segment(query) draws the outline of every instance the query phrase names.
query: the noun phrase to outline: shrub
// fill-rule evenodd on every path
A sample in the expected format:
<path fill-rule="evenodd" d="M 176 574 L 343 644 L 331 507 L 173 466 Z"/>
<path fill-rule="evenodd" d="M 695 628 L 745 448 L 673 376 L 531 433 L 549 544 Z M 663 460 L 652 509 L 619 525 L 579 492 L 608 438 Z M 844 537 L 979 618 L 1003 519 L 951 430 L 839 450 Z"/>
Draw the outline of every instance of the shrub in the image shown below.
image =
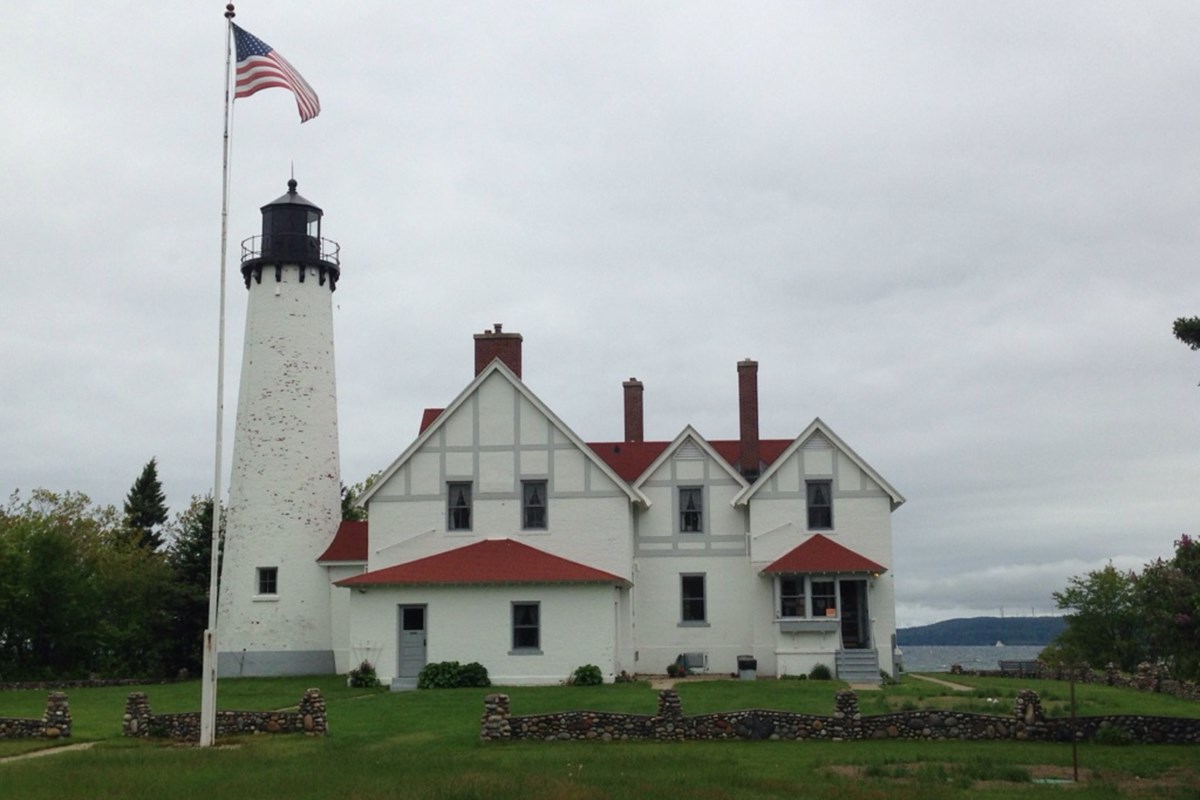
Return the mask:
<path fill-rule="evenodd" d="M 601 685 L 603 682 L 603 677 L 599 667 L 591 664 L 587 664 L 576 668 L 573 674 L 570 683 L 577 686 L 590 686 Z"/>
<path fill-rule="evenodd" d="M 363 660 L 358 668 L 350 670 L 348 684 L 350 687 L 361 688 L 373 688 L 380 685 L 375 668 L 368 660 Z"/>
<path fill-rule="evenodd" d="M 463 665 L 456 661 L 428 663 L 420 672 L 418 678 L 418 689 L 429 689 L 471 687 L 486 687 L 491 685 L 486 668 L 477 662 L 473 662 Z"/>
<path fill-rule="evenodd" d="M 614 679 L 614 683 L 630 683 L 635 682 L 635 678 L 625 671 L 623 669 Z"/>
<path fill-rule="evenodd" d="M 813 680 L 832 680 L 832 674 L 829 668 L 823 664 L 816 664 L 809 673 L 809 678 Z"/>
<path fill-rule="evenodd" d="M 686 677 L 688 673 L 686 668 L 683 664 L 677 663 L 673 663 L 667 666 L 667 673 L 669 677 L 676 678 L 681 678 Z"/>
<path fill-rule="evenodd" d="M 471 662 L 461 667 L 459 673 L 459 681 L 457 685 L 463 687 L 488 687 L 492 685 L 486 669 L 483 665 L 478 662 Z"/>

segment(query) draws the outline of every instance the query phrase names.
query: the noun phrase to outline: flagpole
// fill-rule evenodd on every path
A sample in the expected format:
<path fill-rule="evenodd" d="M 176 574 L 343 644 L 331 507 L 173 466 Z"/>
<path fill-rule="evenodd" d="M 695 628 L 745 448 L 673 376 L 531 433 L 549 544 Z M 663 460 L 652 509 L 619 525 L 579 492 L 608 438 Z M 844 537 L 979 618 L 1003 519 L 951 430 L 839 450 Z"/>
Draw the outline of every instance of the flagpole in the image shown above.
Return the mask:
<path fill-rule="evenodd" d="M 227 21 L 224 108 L 222 196 L 220 254 L 219 325 L 216 403 L 216 418 L 212 525 L 208 620 L 203 640 L 202 688 L 200 734 L 199 746 L 206 747 L 213 745 L 215 738 L 217 679 L 216 649 L 217 643 L 218 604 L 222 481 L 225 341 L 227 240 L 228 230 L 229 178 L 232 50 L 232 20 L 235 15 L 234 4 L 228 3 L 224 15 Z"/>

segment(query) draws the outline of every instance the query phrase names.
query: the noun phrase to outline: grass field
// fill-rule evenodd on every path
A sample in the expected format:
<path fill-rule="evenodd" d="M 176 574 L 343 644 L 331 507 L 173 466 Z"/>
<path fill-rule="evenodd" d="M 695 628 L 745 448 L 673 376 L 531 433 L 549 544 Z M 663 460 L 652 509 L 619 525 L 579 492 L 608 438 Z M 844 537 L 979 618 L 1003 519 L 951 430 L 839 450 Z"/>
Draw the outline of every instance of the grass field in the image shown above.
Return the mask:
<path fill-rule="evenodd" d="M 626 743 L 480 743 L 478 736 L 485 689 L 400 692 L 349 689 L 340 678 L 223 680 L 219 692 L 220 707 L 260 709 L 294 707 L 306 687 L 319 686 L 327 698 L 329 737 L 263 736 L 224 740 L 211 750 L 120 737 L 120 724 L 127 687 L 69 692 L 75 735 L 55 745 L 95 742 L 91 749 L 33 758 L 0 761 L 0 798 L 261 798 L 374 800 L 378 798 L 641 798 L 645 797 L 881 799 L 994 798 L 1058 796 L 1069 790 L 1071 798 L 1200 798 L 1200 747 L 1080 745 L 1083 780 L 1079 786 L 1048 785 L 1037 781 L 1071 776 L 1071 746 L 1039 743 L 825 742 Z M 1069 688 L 1063 683 L 954 677 L 974 689 L 958 693 L 910 678 L 882 692 L 859 693 L 864 715 L 905 708 L 947 708 L 1008 714 L 1018 690 L 1031 687 L 1042 693 L 1049 714 L 1068 713 Z M 678 686 L 685 714 L 758 707 L 831 714 L 837 682 L 760 681 L 685 682 Z M 506 688 L 514 715 L 580 708 L 655 713 L 657 695 L 646 683 L 591 687 Z M 1198 704 L 1107 687 L 1079 686 L 1079 714 L 1142 713 L 1200 716 Z M 200 704 L 198 683 L 144 687 L 156 712 L 194 710 Z M 0 715 L 41 717 L 46 692 L 0 692 Z M 46 742 L 0 740 L 0 759 L 48 747 Z"/>

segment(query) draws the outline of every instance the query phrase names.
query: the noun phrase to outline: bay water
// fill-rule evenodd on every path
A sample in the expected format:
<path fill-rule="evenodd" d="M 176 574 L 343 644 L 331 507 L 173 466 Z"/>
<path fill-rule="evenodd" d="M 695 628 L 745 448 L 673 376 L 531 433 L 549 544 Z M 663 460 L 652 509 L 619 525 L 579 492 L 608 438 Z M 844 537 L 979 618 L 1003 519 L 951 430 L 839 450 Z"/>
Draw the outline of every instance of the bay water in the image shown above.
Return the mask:
<path fill-rule="evenodd" d="M 959 664 L 966 670 L 998 670 L 1000 660 L 1035 660 L 1045 645 L 1035 645 L 949 646 L 913 646 L 901 647 L 902 654 L 899 659 L 905 672 L 949 672 L 952 664 Z"/>

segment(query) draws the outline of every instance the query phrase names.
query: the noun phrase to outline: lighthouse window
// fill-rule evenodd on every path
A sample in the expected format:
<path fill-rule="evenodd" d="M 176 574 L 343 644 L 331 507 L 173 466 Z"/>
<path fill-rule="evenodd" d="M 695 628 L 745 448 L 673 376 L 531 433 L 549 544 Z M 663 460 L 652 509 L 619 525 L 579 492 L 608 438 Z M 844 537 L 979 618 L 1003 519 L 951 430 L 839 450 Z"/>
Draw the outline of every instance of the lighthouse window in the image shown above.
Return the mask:
<path fill-rule="evenodd" d="M 471 530 L 471 510 L 472 506 L 471 495 L 471 482 L 453 482 L 448 484 L 448 530 Z"/>
<path fill-rule="evenodd" d="M 257 593 L 260 595 L 274 595 L 278 594 L 278 567 L 259 567 L 257 570 Z"/>

